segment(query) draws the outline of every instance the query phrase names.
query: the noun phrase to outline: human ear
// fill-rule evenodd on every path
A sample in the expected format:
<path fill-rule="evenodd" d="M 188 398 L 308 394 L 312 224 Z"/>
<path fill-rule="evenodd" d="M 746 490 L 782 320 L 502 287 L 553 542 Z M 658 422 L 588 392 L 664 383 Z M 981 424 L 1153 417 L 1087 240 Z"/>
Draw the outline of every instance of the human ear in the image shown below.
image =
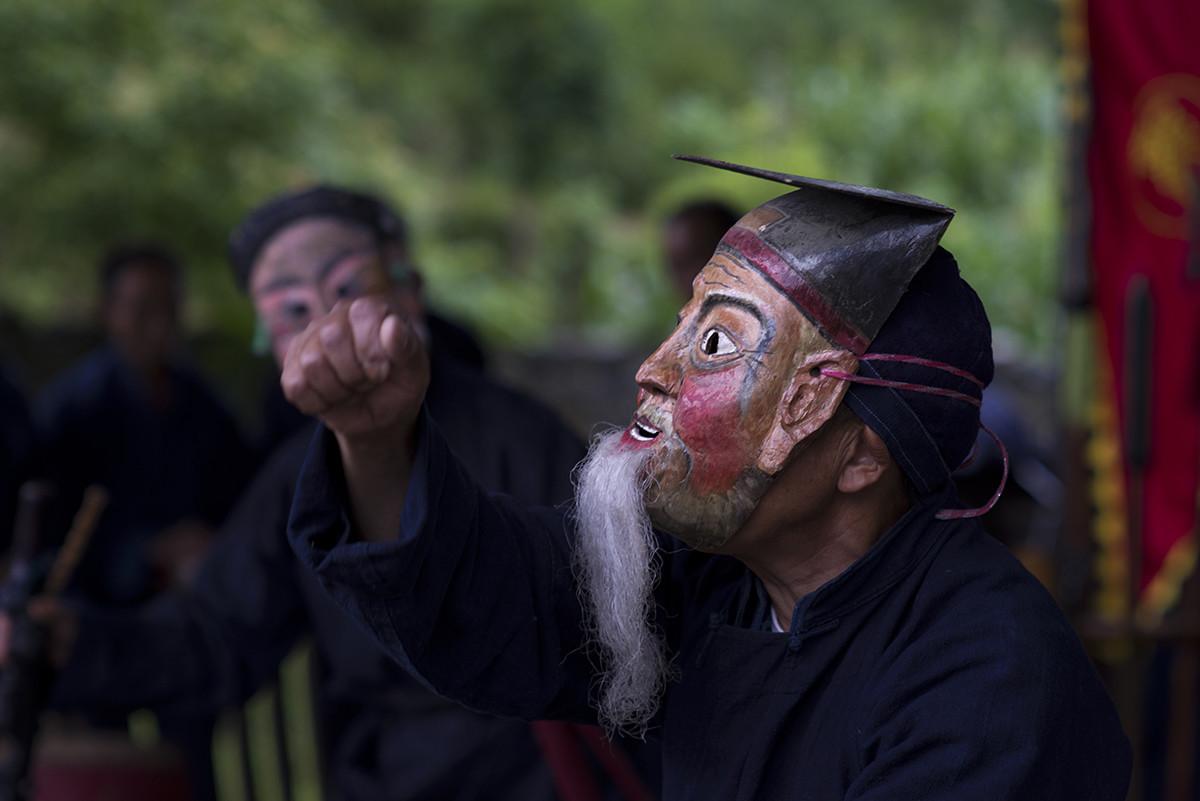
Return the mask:
<path fill-rule="evenodd" d="M 826 424 L 839 407 L 847 388 L 847 382 L 824 373 L 829 370 L 855 373 L 857 361 L 853 354 L 843 350 L 822 350 L 808 355 L 801 361 L 780 400 L 775 427 L 765 443 L 759 465 L 769 476 L 781 469 L 796 445 Z"/>
<path fill-rule="evenodd" d="M 864 490 L 878 482 L 892 463 L 891 457 L 886 445 L 876 432 L 858 420 L 854 420 L 846 458 L 838 474 L 837 489 L 841 492 L 849 494 Z"/>

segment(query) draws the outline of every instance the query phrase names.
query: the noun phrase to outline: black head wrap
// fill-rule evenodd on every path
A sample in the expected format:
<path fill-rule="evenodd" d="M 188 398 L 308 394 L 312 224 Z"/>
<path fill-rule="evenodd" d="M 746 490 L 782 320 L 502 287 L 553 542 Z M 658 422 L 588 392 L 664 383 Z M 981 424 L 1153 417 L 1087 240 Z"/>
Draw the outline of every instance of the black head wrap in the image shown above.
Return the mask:
<path fill-rule="evenodd" d="M 899 354 L 937 362 L 968 372 L 986 386 L 994 376 L 990 323 L 978 295 L 960 275 L 956 260 L 940 246 L 916 275 L 867 350 L 867 354 Z M 896 388 L 851 383 L 844 402 L 883 440 L 919 495 L 931 492 L 944 485 L 970 452 L 979 428 L 979 408 L 962 400 Z M 982 387 L 946 371 L 914 363 L 863 360 L 858 368 L 861 376 L 947 389 L 981 401 Z"/>
<path fill-rule="evenodd" d="M 392 208 L 375 196 L 335 186 L 319 185 L 276 196 L 251 211 L 229 237 L 228 253 L 239 287 L 246 289 L 252 266 L 267 241 L 283 228 L 301 219 L 320 217 L 333 217 L 364 225 L 383 242 L 407 244 L 407 231 L 404 221 Z"/>

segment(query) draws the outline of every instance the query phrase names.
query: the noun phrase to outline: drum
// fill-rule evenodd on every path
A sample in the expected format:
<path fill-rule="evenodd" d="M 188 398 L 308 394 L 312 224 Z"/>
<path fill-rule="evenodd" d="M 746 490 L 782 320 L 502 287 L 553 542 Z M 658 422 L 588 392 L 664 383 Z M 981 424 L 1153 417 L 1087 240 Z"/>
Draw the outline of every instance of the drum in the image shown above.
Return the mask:
<path fill-rule="evenodd" d="M 185 762 L 177 751 L 167 746 L 136 746 L 119 732 L 44 732 L 39 739 L 32 769 L 34 801 L 192 801 Z"/>

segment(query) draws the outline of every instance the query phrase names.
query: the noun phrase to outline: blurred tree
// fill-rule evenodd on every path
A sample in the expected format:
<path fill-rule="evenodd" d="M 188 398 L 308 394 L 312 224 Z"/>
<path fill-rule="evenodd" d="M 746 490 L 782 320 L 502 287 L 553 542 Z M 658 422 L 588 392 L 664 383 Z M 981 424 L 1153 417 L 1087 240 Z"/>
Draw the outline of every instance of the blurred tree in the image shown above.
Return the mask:
<path fill-rule="evenodd" d="M 947 241 L 998 321 L 1042 347 L 1049 340 L 1055 252 L 1059 136 L 1055 111 L 1055 6 L 1047 0 L 913 0 L 900 6 L 878 0 L 784 6 L 769 2 L 485 0 L 339 0 L 220 0 L 155 3 L 148 0 L 6 0 L 0 14 L 0 298 L 33 321 L 78 317 L 89 308 L 88 280 L 96 253 L 113 238 L 156 236 L 177 244 L 192 264 L 196 324 L 245 332 L 250 323 L 222 264 L 225 234 L 245 209 L 266 195 L 315 178 L 354 183 L 384 191 L 409 212 L 435 300 L 478 323 L 502 344 L 528 345 L 563 336 L 625 344 L 653 337 L 673 312 L 655 241 L 661 214 L 672 202 L 710 192 L 747 207 L 773 194 L 770 186 L 670 161 L 670 152 L 699 152 L 781 169 L 929 194 L 961 211 Z"/>

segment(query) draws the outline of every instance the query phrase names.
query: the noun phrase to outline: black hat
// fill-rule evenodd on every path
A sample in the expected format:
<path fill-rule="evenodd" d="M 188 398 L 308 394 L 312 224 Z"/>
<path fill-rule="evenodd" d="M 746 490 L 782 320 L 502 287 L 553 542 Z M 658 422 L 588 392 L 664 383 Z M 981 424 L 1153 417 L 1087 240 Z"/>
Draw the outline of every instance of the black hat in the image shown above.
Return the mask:
<path fill-rule="evenodd" d="M 953 209 L 917 196 L 764 170 L 695 156 L 676 156 L 676 158 L 758 177 L 792 186 L 796 190 L 764 203 L 743 217 L 724 237 L 719 247 L 751 264 L 790 298 L 830 341 L 861 355 L 895 306 L 913 276 L 929 258 L 954 215 Z"/>
<path fill-rule="evenodd" d="M 870 354 L 899 355 L 916 359 L 899 361 L 859 360 L 859 377 L 947 390 L 972 401 L 896 388 L 851 383 L 845 403 L 886 442 L 890 453 L 921 495 L 943 486 L 970 451 L 980 422 L 977 402 L 993 373 L 990 324 L 978 296 L 960 275 L 954 258 L 937 244 L 955 214 L 951 208 L 917 196 L 775 172 L 696 157 L 676 157 L 789 185 L 796 190 L 763 204 L 746 215 L 724 237 L 718 251 L 723 249 L 763 274 L 813 322 L 827 339 L 859 356 Z M 934 362 L 975 378 L 979 383 L 931 366 Z"/>
<path fill-rule="evenodd" d="M 335 217 L 364 225 L 382 241 L 403 244 L 407 242 L 407 228 L 400 216 L 388 205 L 376 196 L 330 185 L 319 185 L 279 195 L 256 207 L 234 230 L 229 239 L 228 253 L 239 287 L 246 289 L 250 271 L 261 249 L 271 237 L 283 228 L 301 219 L 317 217 Z"/>

